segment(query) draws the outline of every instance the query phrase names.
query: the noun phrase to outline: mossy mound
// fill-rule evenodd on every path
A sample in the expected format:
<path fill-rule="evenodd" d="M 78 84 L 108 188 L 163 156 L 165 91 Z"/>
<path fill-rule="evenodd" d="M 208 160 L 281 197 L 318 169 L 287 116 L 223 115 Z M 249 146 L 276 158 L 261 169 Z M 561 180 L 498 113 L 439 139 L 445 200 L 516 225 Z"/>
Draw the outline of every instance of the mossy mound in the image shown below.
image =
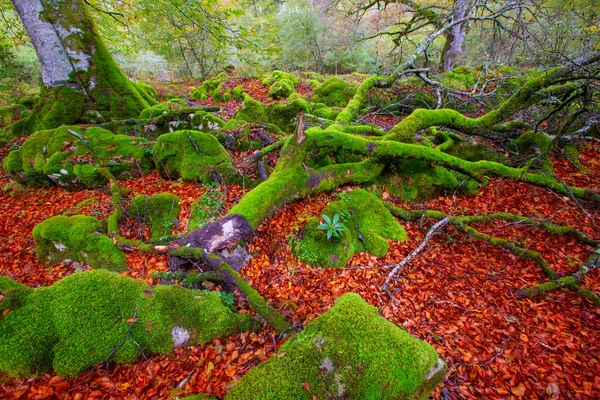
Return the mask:
<path fill-rule="evenodd" d="M 68 216 L 52 216 L 34 227 L 33 233 L 38 259 L 43 262 L 58 262 L 66 260 L 81 261 L 95 268 L 101 268 L 111 270 L 123 270 L 127 269 L 126 259 L 124 254 L 106 234 L 106 228 L 104 223 L 94 218 L 82 215 Z"/>
<path fill-rule="evenodd" d="M 51 130 L 39 131 L 31 135 L 18 150 L 12 151 L 3 161 L 3 168 L 19 182 L 34 185 L 46 185 L 53 183 L 67 187 L 101 187 L 109 180 L 99 171 L 102 167 L 118 179 L 134 177 L 147 173 L 152 169 L 153 165 L 149 150 L 150 144 L 144 139 L 114 134 L 101 128 L 84 129 L 78 126 L 67 126 Z"/>
<path fill-rule="evenodd" d="M 18 104 L 11 105 L 0 107 L 0 129 L 7 128 L 11 126 L 15 122 L 20 119 L 25 117 L 30 111 L 23 105 Z"/>
<path fill-rule="evenodd" d="M 401 198 L 403 201 L 412 202 L 417 202 L 422 201 L 448 193 L 452 193 L 460 187 L 463 190 L 470 193 L 478 187 L 478 183 L 456 173 L 439 166 L 432 166 L 426 162 L 418 160 L 410 160 L 396 164 L 392 171 L 386 175 L 386 185 L 390 193 Z"/>
<path fill-rule="evenodd" d="M 181 179 L 185 181 L 208 182 L 223 178 L 227 180 L 234 178 L 235 171 L 228 153 L 219 142 L 215 136 L 200 132 L 188 130 L 183 130 L 159 136 L 154 149 L 154 153 L 157 170 L 161 176 L 170 179 Z"/>
<path fill-rule="evenodd" d="M 485 78 L 482 71 L 464 66 L 459 66 L 448 72 L 441 78 L 441 82 L 445 84 L 448 87 L 454 89 L 463 89 L 472 88 L 480 78 L 481 79 Z"/>
<path fill-rule="evenodd" d="M 265 110 L 263 106 L 259 101 L 252 98 L 248 95 L 244 93 L 244 100 L 241 107 L 233 118 L 240 121 L 244 121 L 254 123 L 266 122 L 268 118 Z"/>
<path fill-rule="evenodd" d="M 407 239 L 406 233 L 402 227 L 384 206 L 383 202 L 373 195 L 362 189 L 357 189 L 343 194 L 340 200 L 329 204 L 321 213 L 331 218 L 337 214 L 344 226 L 344 233 L 338 238 L 327 239 L 326 230 L 318 230 L 319 218 L 314 218 L 308 221 L 304 229 L 304 236 L 295 247 L 295 253 L 299 259 L 313 265 L 318 265 L 328 267 L 344 267 L 354 253 L 363 252 L 368 252 L 379 257 L 384 257 L 389 249 L 389 245 L 386 238 L 398 241 L 403 241 Z"/>
<path fill-rule="evenodd" d="M 369 305 L 358 294 L 348 293 L 341 296 L 330 310 L 308 324 L 303 331 L 284 344 L 276 355 L 252 369 L 235 384 L 226 399 L 230 400 L 269 399 L 365 399 L 427 399 L 431 391 L 442 381 L 446 367 L 432 347 L 379 316 L 376 308 Z M 310 393 L 304 388 L 305 384 L 310 388 Z"/>
<path fill-rule="evenodd" d="M 300 78 L 294 74 L 276 70 L 270 74 L 262 80 L 262 86 L 266 88 L 281 80 L 287 80 L 291 81 L 294 87 L 300 83 Z"/>
<path fill-rule="evenodd" d="M 294 91 L 295 87 L 292 81 L 288 79 L 280 79 L 272 84 L 269 90 L 269 96 L 274 99 L 277 100 L 286 98 L 291 95 Z"/>
<path fill-rule="evenodd" d="M 310 104 L 304 99 L 300 98 L 292 101 L 288 105 L 275 103 L 268 106 L 266 111 L 270 122 L 278 126 L 282 131 L 290 133 L 294 130 L 298 114 L 303 113 L 308 113 L 311 108 Z"/>
<path fill-rule="evenodd" d="M 316 103 L 323 103 L 330 107 L 345 107 L 350 99 L 354 96 L 357 88 L 353 83 L 345 81 L 338 77 L 333 77 L 324 81 L 321 85 L 314 89 L 314 96 L 313 101 Z"/>
<path fill-rule="evenodd" d="M 151 239 L 159 239 L 171 235 L 173 227 L 179 215 L 180 209 L 180 197 L 167 192 L 156 194 L 150 197 L 146 195 L 139 195 L 134 197 L 131 202 L 129 209 L 129 215 L 137 218 L 144 223 L 150 224 L 152 230 Z"/>
<path fill-rule="evenodd" d="M 146 355 L 170 352 L 174 347 L 194 343 L 206 343 L 217 337 L 225 337 L 250 328 L 250 316 L 237 314 L 224 305 L 216 294 L 170 286 L 150 288 L 144 281 L 131 279 L 112 272 L 99 270 L 73 274 L 49 287 L 43 287 L 32 290 L 0 276 L 0 309 L 6 308 L 7 299 L 20 298 L 20 304 L 11 307 L 4 317 L 0 316 L 0 370 L 18 378 L 44 373 L 52 367 L 59 376 L 74 377 L 93 366 L 106 361 L 122 363 L 132 362 L 138 358 L 142 349 Z"/>
<path fill-rule="evenodd" d="M 223 89 L 223 84 L 228 78 L 227 74 L 224 71 L 217 75 L 217 76 L 204 81 L 199 89 L 195 89 L 192 93 L 192 98 L 197 100 L 206 101 L 209 95 L 211 95 L 214 102 L 228 102 L 231 98 L 231 93 L 228 91 Z"/>
<path fill-rule="evenodd" d="M 189 104 L 183 100 L 179 99 L 172 99 L 170 100 L 156 104 L 146 109 L 141 112 L 138 118 L 142 120 L 154 118 L 161 115 L 170 113 L 170 112 L 187 108 L 189 108 Z"/>
<path fill-rule="evenodd" d="M 328 120 L 334 121 L 337 116 L 339 115 L 340 111 L 329 107 L 325 104 L 321 103 L 317 103 L 316 105 L 315 103 L 314 109 L 312 113 L 314 116 Z"/>
<path fill-rule="evenodd" d="M 243 86 L 241 85 L 237 85 L 232 91 L 232 97 L 237 101 L 243 101 L 244 97 L 245 90 Z"/>

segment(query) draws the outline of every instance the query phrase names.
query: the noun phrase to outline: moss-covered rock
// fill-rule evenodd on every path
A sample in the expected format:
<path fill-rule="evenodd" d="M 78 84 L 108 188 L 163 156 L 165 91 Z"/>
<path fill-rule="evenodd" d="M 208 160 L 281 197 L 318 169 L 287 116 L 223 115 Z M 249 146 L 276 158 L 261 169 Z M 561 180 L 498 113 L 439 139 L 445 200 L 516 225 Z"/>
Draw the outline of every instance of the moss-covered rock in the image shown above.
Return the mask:
<path fill-rule="evenodd" d="M 217 76 L 204 81 L 200 88 L 195 89 L 192 93 L 192 98 L 197 100 L 206 101 L 209 95 L 213 96 L 213 101 L 218 102 L 225 102 L 231 100 L 231 93 L 223 88 L 223 83 L 229 78 L 225 72 L 220 72 Z"/>
<path fill-rule="evenodd" d="M 356 294 L 348 293 L 339 298 L 331 309 L 307 325 L 304 330 L 285 343 L 275 356 L 253 368 L 236 383 L 226 398 L 227 400 L 274 399 L 310 399 L 315 397 L 319 399 L 427 399 L 431 391 L 442 381 L 446 367 L 433 348 L 428 344 L 414 337 L 378 315 L 377 309 L 369 305 Z M 309 393 L 304 387 L 305 383 L 310 389 Z"/>
<path fill-rule="evenodd" d="M 338 238 L 327 239 L 326 230 L 318 229 L 320 219 L 314 218 L 308 221 L 303 231 L 304 236 L 295 247 L 294 251 L 299 259 L 313 265 L 319 265 L 329 267 L 344 267 L 354 253 L 365 251 L 380 257 L 384 257 L 389 249 L 389 245 L 386 238 L 398 241 L 406 240 L 406 233 L 402 227 L 384 206 L 381 200 L 363 189 L 358 189 L 343 194 L 340 200 L 329 204 L 321 213 L 331 218 L 337 214 L 344 226 L 344 233 Z"/>
<path fill-rule="evenodd" d="M 349 101 L 354 95 L 356 92 L 356 87 L 353 83 L 345 81 L 338 77 L 333 77 L 328 79 L 319 86 L 314 89 L 314 97 L 313 101 L 316 103 L 323 103 L 330 107 L 345 107 Z"/>
<path fill-rule="evenodd" d="M 234 117 L 236 120 L 250 122 L 255 123 L 266 122 L 268 118 L 265 110 L 263 106 L 259 101 L 252 98 L 247 94 L 244 94 L 244 100 L 240 108 Z"/>
<path fill-rule="evenodd" d="M 5 308 L 6 298 L 15 298 L 14 292 L 19 292 L 20 303 L 0 318 L 0 370 L 16 377 L 24 377 L 42 373 L 53 368 L 58 375 L 72 377 L 95 365 L 106 361 L 124 363 L 135 361 L 143 349 L 145 355 L 170 352 L 174 347 L 195 343 L 205 343 L 217 337 L 225 337 L 250 328 L 250 316 L 233 313 L 216 294 L 170 286 L 150 288 L 143 280 L 136 280 L 107 271 L 98 270 L 73 274 L 50 286 L 28 291 L 21 286 L 6 278 L 0 277 L 0 308 Z"/>
<path fill-rule="evenodd" d="M 151 197 L 144 195 L 139 195 L 134 197 L 131 202 L 129 209 L 129 215 L 137 218 L 144 223 L 150 224 L 152 230 L 151 239 L 157 239 L 170 236 L 174 225 L 179 215 L 180 209 L 180 200 L 178 196 L 167 192 L 155 194 Z"/>
<path fill-rule="evenodd" d="M 312 114 L 317 117 L 322 118 L 329 120 L 334 121 L 337 116 L 338 116 L 340 111 L 338 110 L 333 109 L 322 103 L 317 103 L 314 107 Z"/>
<path fill-rule="evenodd" d="M 160 103 L 158 103 L 142 111 L 138 117 L 140 120 L 144 120 L 154 118 L 161 115 L 170 113 L 173 111 L 178 110 L 185 109 L 189 108 L 189 104 L 183 100 L 179 99 L 173 99 Z"/>
<path fill-rule="evenodd" d="M 291 81 L 294 87 L 300 83 L 300 78 L 294 74 L 276 70 L 270 74 L 262 80 L 262 86 L 266 88 L 281 80 L 287 80 Z"/>
<path fill-rule="evenodd" d="M 101 268 L 111 270 L 125 270 L 127 266 L 124 253 L 113 243 L 112 239 L 105 235 L 106 229 L 104 223 L 94 218 L 82 215 L 68 216 L 55 216 L 47 219 L 34 227 L 33 233 L 38 259 L 43 262 L 58 262 L 66 260 L 80 261 L 90 265 L 95 268 Z"/>
<path fill-rule="evenodd" d="M 154 148 L 154 154 L 157 169 L 160 175 L 168 179 L 177 179 L 181 178 L 186 181 L 209 182 L 215 178 L 229 180 L 235 175 L 235 170 L 232 164 L 230 156 L 219 142 L 215 136 L 191 130 L 182 130 L 160 136 Z"/>
<path fill-rule="evenodd" d="M 39 131 L 31 135 L 18 150 L 12 151 L 3 161 L 3 168 L 19 182 L 34 185 L 46 185 L 52 183 L 67 187 L 99 187 L 107 183 L 107 178 L 99 171 L 102 167 L 118 179 L 125 179 L 149 172 L 153 166 L 149 150 L 150 145 L 145 139 L 113 134 L 109 131 L 99 128 L 84 129 L 78 126 L 68 126 L 52 130 Z"/>
<path fill-rule="evenodd" d="M 386 185 L 391 194 L 399 197 L 403 200 L 409 202 L 416 202 L 426 200 L 441 195 L 455 191 L 463 181 L 470 182 L 466 177 L 461 177 L 461 180 L 457 179 L 458 174 L 442 167 L 438 166 L 432 166 L 426 162 L 418 160 L 409 160 L 399 163 L 394 166 L 392 171 L 386 176 Z M 472 184 L 478 185 L 475 181 L 462 188 L 468 191 L 472 188 Z"/>
<path fill-rule="evenodd" d="M 268 106 L 266 111 L 270 122 L 278 126 L 283 132 L 293 132 L 298 114 L 303 113 L 308 113 L 311 108 L 310 104 L 304 99 L 300 98 L 292 101 L 288 105 L 275 103 Z"/>
<path fill-rule="evenodd" d="M 237 101 L 243 101 L 244 97 L 245 90 L 243 86 L 241 85 L 237 85 L 232 91 L 232 97 Z"/>
<path fill-rule="evenodd" d="M 287 79 L 280 79 L 272 84 L 269 90 L 269 96 L 276 100 L 287 98 L 289 96 L 293 93 L 295 88 L 293 82 Z"/>

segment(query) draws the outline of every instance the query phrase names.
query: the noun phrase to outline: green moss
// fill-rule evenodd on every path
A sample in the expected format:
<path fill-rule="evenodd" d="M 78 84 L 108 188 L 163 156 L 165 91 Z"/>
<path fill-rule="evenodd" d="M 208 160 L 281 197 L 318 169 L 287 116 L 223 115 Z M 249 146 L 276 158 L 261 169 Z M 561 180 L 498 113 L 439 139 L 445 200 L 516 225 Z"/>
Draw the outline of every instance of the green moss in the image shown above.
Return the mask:
<path fill-rule="evenodd" d="M 276 100 L 286 98 L 293 93 L 295 88 L 293 82 L 287 79 L 280 79 L 272 84 L 269 90 L 269 96 Z"/>
<path fill-rule="evenodd" d="M 237 101 L 243 101 L 244 97 L 245 90 L 243 86 L 242 85 L 238 85 L 233 89 L 232 94 L 233 99 L 234 99 Z"/>
<path fill-rule="evenodd" d="M 313 114 L 314 116 L 322 118 L 333 121 L 339 115 L 339 111 L 333 109 L 322 103 L 317 103 L 314 107 Z"/>
<path fill-rule="evenodd" d="M 284 132 L 293 132 L 298 114 L 310 112 L 310 104 L 304 99 L 300 98 L 293 101 L 287 105 L 274 103 L 268 106 L 266 111 L 270 122 L 276 125 Z"/>
<path fill-rule="evenodd" d="M 180 110 L 185 108 L 189 108 L 189 105 L 184 101 L 180 99 L 172 99 L 165 102 L 158 103 L 146 109 L 141 112 L 138 118 L 141 119 L 150 119 L 160 115 L 167 114 L 175 110 Z"/>
<path fill-rule="evenodd" d="M 552 141 L 551 139 L 541 132 L 527 131 L 516 139 L 514 143 L 517 147 L 518 153 L 522 155 L 530 155 L 538 153 L 544 154 L 548 154 Z"/>
<path fill-rule="evenodd" d="M 320 222 L 320 218 L 309 218 L 303 231 L 303 238 L 295 245 L 293 250 L 298 259 L 314 266 L 341 268 L 346 266 L 352 256 L 355 252 L 352 242 L 350 230 L 346 229 L 339 238 L 332 238 L 328 240 L 324 231 L 318 229 Z"/>
<path fill-rule="evenodd" d="M 387 238 L 397 241 L 404 241 L 407 237 L 403 228 L 383 205 L 382 201 L 363 189 L 357 189 L 344 194 L 343 199 L 329 204 L 321 213 L 331 218 L 337 214 L 345 226 L 345 233 L 339 238 L 326 239 L 326 231 L 317 229 L 320 219 L 315 218 L 308 221 L 303 231 L 304 236 L 296 246 L 294 250 L 299 259 L 310 264 L 331 267 L 345 267 L 351 256 L 356 253 L 365 251 L 380 257 L 384 257 L 389 249 Z"/>
<path fill-rule="evenodd" d="M 157 169 L 160 175 L 169 179 L 176 179 L 181 178 L 186 181 L 208 182 L 213 181 L 213 177 L 227 180 L 234 177 L 235 171 L 228 153 L 219 142 L 215 136 L 195 131 L 184 130 L 162 135 L 159 137 L 154 148 L 154 154 Z"/>
<path fill-rule="evenodd" d="M 431 346 L 421 341 L 379 316 L 376 308 L 369 305 L 356 294 L 348 293 L 339 298 L 331 309 L 307 325 L 304 330 L 285 343 L 276 355 L 251 370 L 236 383 L 226 398 L 228 400 L 245 399 L 310 399 L 314 396 L 320 399 L 337 398 L 362 399 L 426 399 L 435 386 L 444 378 L 445 366 Z M 303 387 L 304 382 L 309 385 L 310 393 Z M 428 378 L 430 371 L 438 371 Z"/>
<path fill-rule="evenodd" d="M 458 187 L 460 183 L 455 174 L 445 168 L 438 166 L 431 166 L 428 162 L 417 160 L 409 160 L 395 165 L 392 172 L 387 175 L 386 183 L 390 193 L 399 197 L 403 200 L 409 202 L 417 202 L 432 198 L 453 191 Z"/>
<path fill-rule="evenodd" d="M 248 95 L 244 93 L 244 101 L 242 105 L 234 117 L 236 120 L 256 123 L 265 122 L 267 121 L 267 115 L 263 106 L 260 102 L 252 98 Z"/>
<path fill-rule="evenodd" d="M 217 295 L 173 286 L 150 289 L 144 281 L 131 279 L 111 272 L 99 270 L 72 274 L 50 287 L 36 289 L 26 297 L 19 307 L 10 310 L 5 318 L 0 320 L 0 370 L 19 377 L 42 373 L 53 367 L 57 374 L 63 376 L 77 376 L 86 369 L 104 361 L 124 363 L 136 360 L 142 348 L 146 355 L 171 351 L 174 345 L 171 333 L 174 328 L 185 330 L 190 343 L 205 343 L 216 337 L 222 337 L 250 328 L 250 317 L 234 313 L 222 303 Z"/>
<path fill-rule="evenodd" d="M 150 106 L 158 104 L 158 93 L 156 89 L 146 82 L 140 81 L 133 84 L 136 85 L 135 86 L 144 99 Z"/>
<path fill-rule="evenodd" d="M 138 195 L 133 198 L 129 208 L 129 214 L 137 218 L 144 223 L 149 223 L 152 229 L 152 239 L 159 239 L 171 235 L 174 224 L 179 215 L 180 209 L 180 200 L 178 196 L 166 192 L 156 194 L 151 197 L 144 195 Z"/>
<path fill-rule="evenodd" d="M 314 97 L 313 101 L 317 103 L 323 103 L 330 107 L 345 107 L 356 92 L 356 87 L 353 83 L 345 81 L 338 77 L 334 77 L 328 79 L 318 87 L 314 89 Z"/>
<path fill-rule="evenodd" d="M 287 80 L 291 81 L 294 87 L 300 83 L 300 78 L 292 73 L 283 72 L 278 70 L 275 70 L 270 74 L 262 80 L 262 87 L 268 87 L 277 82 L 281 80 Z"/>
<path fill-rule="evenodd" d="M 119 179 L 125 179 L 149 172 L 152 168 L 152 162 L 148 149 L 150 144 L 144 139 L 115 134 L 100 128 L 90 128 L 85 130 L 77 126 L 72 126 L 49 130 L 39 131 L 31 135 L 18 150 L 12 151 L 3 162 L 4 169 L 19 182 L 36 185 L 41 185 L 53 183 L 68 187 L 97 187 L 105 185 L 107 180 L 99 170 L 103 168 Z"/>
<path fill-rule="evenodd" d="M 225 125 L 225 122 L 220 118 L 206 111 L 199 110 L 196 111 L 191 119 L 191 122 L 194 129 L 204 132 L 211 132 L 219 129 Z"/>
<path fill-rule="evenodd" d="M 213 96 L 213 100 L 216 102 L 228 101 L 227 96 L 231 97 L 227 92 L 223 92 L 223 84 L 228 78 L 227 73 L 221 72 L 220 74 L 203 82 L 200 88 L 193 90 L 192 94 L 192 98 L 197 100 L 206 101 L 209 95 Z"/>
<path fill-rule="evenodd" d="M 47 219 L 34 227 L 33 233 L 38 259 L 43 262 L 48 261 L 57 262 L 69 259 L 84 262 L 95 268 L 102 268 L 112 270 L 126 270 L 126 261 L 123 253 L 106 234 L 104 223 L 88 216 L 81 215 L 69 216 L 55 216 Z"/>

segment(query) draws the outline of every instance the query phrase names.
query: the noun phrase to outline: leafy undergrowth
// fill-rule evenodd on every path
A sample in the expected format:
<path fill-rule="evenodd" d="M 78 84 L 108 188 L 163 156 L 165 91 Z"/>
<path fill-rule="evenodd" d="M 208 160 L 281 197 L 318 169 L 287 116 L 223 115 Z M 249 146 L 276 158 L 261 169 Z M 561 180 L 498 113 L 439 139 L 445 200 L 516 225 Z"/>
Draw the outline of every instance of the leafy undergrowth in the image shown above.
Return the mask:
<path fill-rule="evenodd" d="M 314 269 L 294 258 L 290 245 L 309 217 L 318 216 L 327 203 L 336 199 L 336 193 L 322 194 L 284 206 L 260 226 L 249 248 L 255 256 L 240 273 L 299 330 L 311 320 L 325 312 L 342 293 L 353 291 L 380 310 L 381 315 L 434 346 L 450 367 L 443 384 L 434 392 L 434 398 L 553 398 L 586 399 L 600 398 L 600 307 L 570 291 L 554 291 L 538 299 L 518 299 L 516 291 L 547 280 L 539 267 L 532 261 L 521 259 L 501 248 L 473 239 L 456 227 L 447 226 L 432 238 L 425 252 L 408 264 L 391 284 L 389 294 L 379 289 L 394 263 L 399 262 L 421 243 L 433 221 L 403 223 L 410 239 L 403 243 L 392 242 L 387 256 L 381 259 L 365 253 L 355 255 L 346 269 Z M 51 374 L 25 380 L 1 379 L 0 398 L 15 399 L 160 399 L 192 393 L 210 393 L 222 398 L 233 381 L 277 351 L 283 342 L 269 327 L 254 333 L 248 332 L 200 346 L 179 349 L 168 355 L 154 356 L 130 365 L 101 365 L 75 379 L 64 379 Z M 24 188 L 12 186 L 0 194 L 0 272 L 30 286 L 49 285 L 74 271 L 88 268 L 77 263 L 62 263 L 50 266 L 38 262 L 31 233 L 34 225 L 53 215 L 83 213 L 105 221 L 112 211 L 108 189 L 72 192 L 59 188 Z M 437 209 L 451 215 L 509 212 L 570 225 L 597 239 L 597 234 L 585 214 L 570 199 L 533 186 L 493 178 L 478 196 L 450 195 L 410 206 L 384 191 L 383 199 L 408 209 Z M 496 222 L 477 226 L 482 232 L 514 241 L 522 247 L 540 252 L 560 276 L 573 274 L 593 250 L 569 236 L 556 236 L 523 224 Z M 167 191 L 180 196 L 182 208 L 174 233 L 183 233 L 192 203 L 211 188 L 188 183 L 163 181 L 155 174 L 122 183 L 135 194 L 152 194 Z M 555 171 L 564 181 L 600 190 L 600 149 L 597 145 L 580 154 L 581 169 L 562 159 L 555 161 Z M 151 272 L 168 270 L 166 256 L 133 253 L 128 253 L 129 275 L 156 284 Z M 218 187 L 225 214 L 248 189 L 233 185 Z M 141 237 L 148 232 L 134 220 L 127 220 L 120 233 L 129 237 Z M 589 273 L 582 285 L 600 294 L 600 268 Z M 599 212 L 586 203 L 587 210 L 600 222 Z M 381 126 L 396 123 L 391 118 L 377 120 Z M 2 176 L 0 183 L 3 187 L 11 181 Z M 239 307 L 248 310 L 246 303 L 237 299 Z"/>

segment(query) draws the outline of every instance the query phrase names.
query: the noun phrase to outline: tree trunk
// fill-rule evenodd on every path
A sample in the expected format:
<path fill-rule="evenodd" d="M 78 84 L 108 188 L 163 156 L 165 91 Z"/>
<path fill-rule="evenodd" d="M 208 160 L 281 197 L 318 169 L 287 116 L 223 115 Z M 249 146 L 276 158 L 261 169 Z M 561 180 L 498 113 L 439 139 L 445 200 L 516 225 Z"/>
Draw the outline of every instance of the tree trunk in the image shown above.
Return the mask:
<path fill-rule="evenodd" d="M 41 65 L 42 75 L 42 89 L 40 100 L 29 117 L 15 124 L 12 131 L 16 134 L 27 134 L 36 130 L 53 128 L 65 124 L 86 122 L 86 118 L 95 120 L 110 119 L 120 119 L 137 117 L 141 111 L 154 102 L 147 94 L 137 88 L 125 75 L 111 56 L 97 33 L 93 22 L 82 0 L 11 0 L 30 37 Z"/>
<path fill-rule="evenodd" d="M 454 68 L 461 57 L 463 52 L 463 45 L 466 35 L 467 23 L 463 22 L 452 27 L 445 35 L 446 41 L 442 53 L 440 63 L 440 71 L 447 72 Z M 452 16 L 453 21 L 461 20 L 466 17 L 468 8 L 468 0 L 456 0 L 454 4 Z"/>

